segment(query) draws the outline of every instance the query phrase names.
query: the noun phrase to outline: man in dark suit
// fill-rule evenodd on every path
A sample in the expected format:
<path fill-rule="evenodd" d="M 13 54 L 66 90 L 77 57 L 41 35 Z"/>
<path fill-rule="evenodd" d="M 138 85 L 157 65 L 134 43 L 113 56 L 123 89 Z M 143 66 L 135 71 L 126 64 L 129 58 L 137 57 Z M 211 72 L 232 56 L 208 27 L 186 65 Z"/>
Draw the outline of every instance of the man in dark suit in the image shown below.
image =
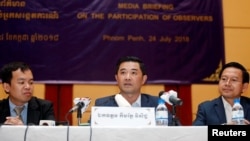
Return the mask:
<path fill-rule="evenodd" d="M 245 124 L 249 124 L 250 118 L 250 98 L 241 95 L 247 90 L 249 83 L 249 74 L 245 68 L 240 63 L 236 62 L 232 62 L 225 64 L 222 68 L 221 72 L 219 74 L 219 82 L 218 87 L 220 95 L 220 96 L 210 101 L 206 101 L 199 104 L 197 112 L 196 118 L 193 122 L 193 125 L 215 125 L 228 124 L 232 125 L 236 123 L 231 121 L 232 117 L 232 107 L 234 103 L 234 99 L 239 98 L 240 98 L 240 103 L 243 107 L 244 111 L 244 118 L 245 118 L 244 122 Z"/>
<path fill-rule="evenodd" d="M 38 97 L 33 96 L 34 82 L 32 71 L 30 67 L 26 64 L 22 62 L 11 62 L 11 63 L 4 65 L 1 70 L 0 77 L 2 81 L 3 88 L 5 92 L 8 96 L 7 98 L 0 101 L 0 124 L 19 125 L 26 125 L 30 124 L 35 125 L 39 125 L 40 120 L 55 120 L 54 112 L 53 107 L 53 103 L 49 101 L 37 98 Z M 20 114 L 15 111 L 15 107 L 21 108 Z"/>
<path fill-rule="evenodd" d="M 116 107 L 120 106 L 135 107 L 152 107 L 156 108 L 158 104 L 158 97 L 147 94 L 141 93 L 141 88 L 145 83 L 147 79 L 147 77 L 145 65 L 142 60 L 134 56 L 126 56 L 119 59 L 116 65 L 115 76 L 118 86 L 120 91 L 119 94 L 116 94 L 109 96 L 96 99 L 95 104 L 95 106 L 112 106 Z M 170 112 L 169 114 L 169 125 L 173 124 L 172 123 L 172 117 Z"/>

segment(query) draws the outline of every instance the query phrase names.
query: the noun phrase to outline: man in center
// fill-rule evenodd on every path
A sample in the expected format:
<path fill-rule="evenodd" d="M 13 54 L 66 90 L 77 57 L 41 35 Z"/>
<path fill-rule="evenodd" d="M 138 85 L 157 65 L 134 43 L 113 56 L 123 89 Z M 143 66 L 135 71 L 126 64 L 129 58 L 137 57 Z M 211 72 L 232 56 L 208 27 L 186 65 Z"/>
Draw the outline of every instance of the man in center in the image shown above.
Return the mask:
<path fill-rule="evenodd" d="M 116 94 L 96 99 L 95 104 L 95 106 L 99 106 L 122 107 L 122 106 L 127 107 L 152 107 L 156 108 L 158 104 L 158 97 L 143 93 L 141 91 L 142 86 L 146 83 L 147 79 L 146 69 L 145 65 L 141 59 L 137 57 L 133 56 L 126 56 L 119 59 L 116 65 L 115 76 L 116 81 L 120 91 L 119 94 Z M 170 111 L 169 113 L 169 125 L 173 124 L 172 123 L 172 117 Z"/>

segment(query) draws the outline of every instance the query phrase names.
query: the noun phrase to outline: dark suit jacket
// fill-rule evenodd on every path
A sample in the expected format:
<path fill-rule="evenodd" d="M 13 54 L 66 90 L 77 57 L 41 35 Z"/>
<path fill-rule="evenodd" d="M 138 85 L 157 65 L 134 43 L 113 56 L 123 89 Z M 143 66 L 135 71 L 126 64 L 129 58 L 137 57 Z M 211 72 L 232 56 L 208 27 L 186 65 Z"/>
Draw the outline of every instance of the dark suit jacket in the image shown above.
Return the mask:
<path fill-rule="evenodd" d="M 141 94 L 141 107 L 152 107 L 156 108 L 158 105 L 158 97 L 149 95 L 150 94 Z M 115 98 L 115 95 L 111 95 L 113 96 L 102 97 L 104 98 L 99 98 L 95 100 L 95 106 L 103 106 L 118 107 L 118 103 L 117 105 Z M 169 112 L 168 112 L 169 125 L 172 125 L 172 114 Z"/>
<path fill-rule="evenodd" d="M 53 105 L 53 103 L 49 101 L 41 99 L 34 97 L 32 97 L 30 101 L 28 103 L 27 123 L 30 124 L 39 125 L 40 120 L 55 120 Z M 8 98 L 0 101 L 0 123 L 2 124 L 6 121 L 6 117 L 11 115 L 10 114 L 9 100 Z"/>
<path fill-rule="evenodd" d="M 193 122 L 193 125 L 220 125 L 227 122 L 226 117 L 226 115 L 223 103 L 221 96 L 219 97 L 214 99 L 210 101 L 206 101 L 199 104 L 197 112 L 196 118 Z M 243 107 L 244 112 L 244 116 L 249 122 L 250 120 L 250 98 L 242 96 L 240 102 Z"/>

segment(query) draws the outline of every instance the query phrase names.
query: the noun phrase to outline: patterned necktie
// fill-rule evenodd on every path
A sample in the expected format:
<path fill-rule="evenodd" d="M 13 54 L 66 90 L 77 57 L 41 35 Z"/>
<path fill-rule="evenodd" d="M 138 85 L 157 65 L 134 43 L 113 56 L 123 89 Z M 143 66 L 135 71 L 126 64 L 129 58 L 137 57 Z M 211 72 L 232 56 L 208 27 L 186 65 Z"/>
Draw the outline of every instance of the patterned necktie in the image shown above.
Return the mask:
<path fill-rule="evenodd" d="M 19 118 L 19 119 L 23 121 L 22 119 L 21 112 L 23 111 L 24 107 L 25 106 L 16 106 L 14 110 L 15 110 L 16 113 Z"/>

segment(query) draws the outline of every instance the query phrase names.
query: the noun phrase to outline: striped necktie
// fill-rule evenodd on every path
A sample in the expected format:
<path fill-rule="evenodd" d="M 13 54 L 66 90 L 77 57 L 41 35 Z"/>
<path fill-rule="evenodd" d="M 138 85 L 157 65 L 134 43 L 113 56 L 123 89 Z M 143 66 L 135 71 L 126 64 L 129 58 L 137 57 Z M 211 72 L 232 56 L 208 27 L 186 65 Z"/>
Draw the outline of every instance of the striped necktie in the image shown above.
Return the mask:
<path fill-rule="evenodd" d="M 23 111 L 24 107 L 25 106 L 16 106 L 14 110 L 19 118 L 19 119 L 23 121 L 22 119 L 21 112 Z"/>

